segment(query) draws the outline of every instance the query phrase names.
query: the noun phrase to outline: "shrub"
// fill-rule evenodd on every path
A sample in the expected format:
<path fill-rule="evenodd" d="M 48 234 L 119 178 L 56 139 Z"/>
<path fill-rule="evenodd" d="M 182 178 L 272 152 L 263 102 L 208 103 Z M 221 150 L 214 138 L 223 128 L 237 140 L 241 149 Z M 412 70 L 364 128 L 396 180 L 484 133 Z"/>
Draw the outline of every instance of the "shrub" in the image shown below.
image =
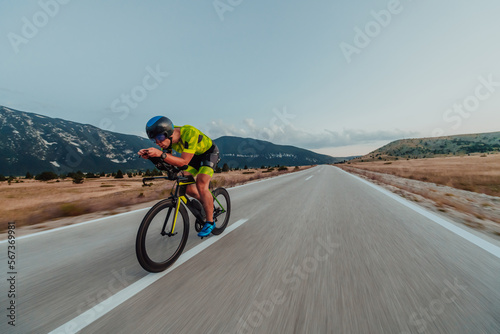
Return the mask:
<path fill-rule="evenodd" d="M 72 178 L 73 180 L 72 182 L 75 184 L 82 184 L 84 181 L 84 176 L 79 174 L 74 174 Z"/>
<path fill-rule="evenodd" d="M 278 171 L 288 171 L 288 168 L 285 166 L 280 166 L 278 169 Z"/>
<path fill-rule="evenodd" d="M 5 176 L 1 174 L 0 175 L 0 182 L 2 182 L 7 180 Z"/>
<path fill-rule="evenodd" d="M 224 172 L 228 172 L 230 169 L 227 163 L 224 163 L 223 168 L 222 166 L 222 171 Z"/>
<path fill-rule="evenodd" d="M 118 170 L 115 176 L 116 179 L 120 178 L 124 178 L 123 173 L 121 170 Z"/>
<path fill-rule="evenodd" d="M 53 180 L 58 178 L 58 176 L 56 173 L 48 171 L 46 171 L 39 174 L 35 177 L 36 180 L 45 181 Z"/>
<path fill-rule="evenodd" d="M 67 174 L 68 177 L 73 178 L 77 177 L 79 178 L 83 178 L 86 176 L 80 171 L 79 171 L 75 173 L 73 172 L 71 172 Z"/>
<path fill-rule="evenodd" d="M 149 176 L 161 176 L 163 175 L 162 172 L 155 168 L 155 169 L 151 171 L 148 168 L 144 174 L 144 176 L 148 177 Z"/>

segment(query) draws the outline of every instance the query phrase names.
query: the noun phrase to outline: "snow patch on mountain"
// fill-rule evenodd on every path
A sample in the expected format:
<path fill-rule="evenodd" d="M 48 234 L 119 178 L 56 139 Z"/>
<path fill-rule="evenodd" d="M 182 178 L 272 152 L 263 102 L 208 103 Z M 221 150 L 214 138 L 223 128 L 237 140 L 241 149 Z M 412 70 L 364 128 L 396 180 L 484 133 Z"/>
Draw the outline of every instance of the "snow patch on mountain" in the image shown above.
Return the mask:
<path fill-rule="evenodd" d="M 50 146 L 56 144 L 58 143 L 54 142 L 49 143 L 49 142 L 42 138 L 41 139 L 41 140 L 46 146 Z"/>
<path fill-rule="evenodd" d="M 69 143 L 70 143 L 74 140 L 78 140 L 79 139 L 75 136 L 68 133 L 62 132 L 58 132 L 57 134 L 65 141 Z"/>

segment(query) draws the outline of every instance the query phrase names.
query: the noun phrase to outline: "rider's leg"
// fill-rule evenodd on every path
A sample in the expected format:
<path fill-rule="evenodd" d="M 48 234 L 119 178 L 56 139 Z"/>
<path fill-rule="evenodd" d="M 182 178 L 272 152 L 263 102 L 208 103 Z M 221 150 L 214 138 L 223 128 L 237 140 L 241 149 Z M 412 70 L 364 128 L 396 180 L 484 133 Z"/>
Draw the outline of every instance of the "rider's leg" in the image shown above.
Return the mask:
<path fill-rule="evenodd" d="M 202 202 L 198 189 L 196 184 L 191 184 L 186 187 L 186 192 L 189 196 L 193 197 L 201 202 Z M 185 176 L 192 175 L 191 173 L 185 171 L 184 174 Z"/>
<path fill-rule="evenodd" d="M 213 213 L 214 209 L 213 202 L 213 198 L 211 193 L 209 189 L 209 185 L 211 176 L 206 174 L 198 174 L 196 180 L 196 187 L 200 197 L 206 214 L 206 220 L 213 223 Z"/>

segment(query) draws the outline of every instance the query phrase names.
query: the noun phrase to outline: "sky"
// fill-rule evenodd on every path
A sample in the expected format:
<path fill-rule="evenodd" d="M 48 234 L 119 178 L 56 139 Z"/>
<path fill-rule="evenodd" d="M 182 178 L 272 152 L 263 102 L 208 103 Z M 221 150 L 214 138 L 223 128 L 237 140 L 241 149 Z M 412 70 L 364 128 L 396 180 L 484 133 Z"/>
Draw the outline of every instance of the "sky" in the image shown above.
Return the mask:
<path fill-rule="evenodd" d="M 9 1 L 0 0 L 0 104 L 15 109 L 92 125 L 115 132 L 145 136 L 145 124 L 152 116 L 165 115 L 177 125 L 191 124 L 213 138 L 230 135 L 267 140 L 277 144 L 292 145 L 335 156 L 362 155 L 396 139 L 500 131 L 500 2 L 496 0 L 467 1 L 463 0 L 356 0 L 276 1 L 252 0 L 154 1 L 124 0 L 120 1 L 72 0 Z"/>

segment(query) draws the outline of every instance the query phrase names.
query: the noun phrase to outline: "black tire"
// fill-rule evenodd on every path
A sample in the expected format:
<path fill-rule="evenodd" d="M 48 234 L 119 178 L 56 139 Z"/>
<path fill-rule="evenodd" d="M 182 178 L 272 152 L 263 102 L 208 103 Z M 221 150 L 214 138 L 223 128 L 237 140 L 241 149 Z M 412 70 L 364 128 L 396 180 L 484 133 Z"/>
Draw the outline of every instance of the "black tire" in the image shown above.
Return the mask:
<path fill-rule="evenodd" d="M 171 213 L 164 232 L 171 232 L 172 224 L 175 214 L 176 207 L 172 200 L 168 199 L 158 203 L 150 209 L 143 219 L 138 231 L 136 241 L 136 252 L 137 258 L 141 266 L 146 270 L 150 272 L 159 272 L 163 271 L 173 264 L 182 253 L 187 241 L 189 233 L 189 219 L 185 207 L 181 204 L 173 236 L 163 235 L 161 233 L 168 211 L 171 209 Z"/>
<path fill-rule="evenodd" d="M 229 195 L 226 189 L 222 188 L 218 188 L 213 191 L 214 196 L 217 200 L 214 199 L 214 221 L 216 225 L 211 234 L 217 235 L 221 234 L 227 226 L 229 221 L 231 209 L 231 203 Z M 226 212 L 222 212 L 221 204 L 225 211 Z"/>

